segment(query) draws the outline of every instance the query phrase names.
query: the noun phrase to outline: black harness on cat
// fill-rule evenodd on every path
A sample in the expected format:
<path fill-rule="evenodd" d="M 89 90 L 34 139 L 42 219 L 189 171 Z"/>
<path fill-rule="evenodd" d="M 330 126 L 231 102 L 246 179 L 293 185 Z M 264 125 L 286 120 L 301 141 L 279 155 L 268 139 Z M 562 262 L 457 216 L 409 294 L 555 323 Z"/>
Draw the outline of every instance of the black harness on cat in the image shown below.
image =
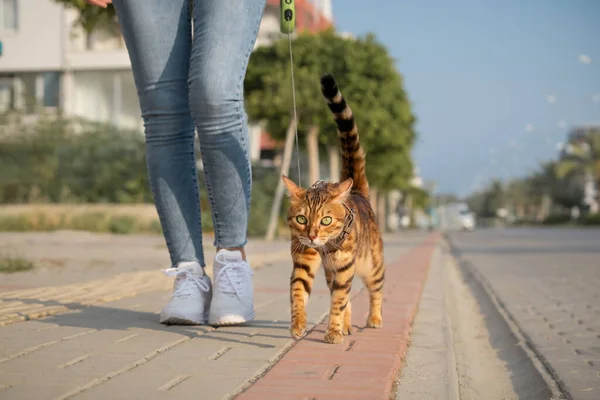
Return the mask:
<path fill-rule="evenodd" d="M 334 240 L 327 242 L 325 246 L 317 250 L 321 253 L 329 253 L 334 252 L 341 249 L 342 244 L 343 244 L 347 237 L 351 234 L 354 227 L 356 215 L 355 210 L 349 207 L 345 202 L 341 204 L 346 208 L 347 212 L 345 219 L 343 228 L 341 232 Z M 320 186 L 325 186 L 326 184 L 324 181 L 320 180 L 311 186 L 312 189 L 316 188 Z"/>
<path fill-rule="evenodd" d="M 355 220 L 355 213 L 354 209 L 349 208 L 345 203 L 342 203 L 348 212 L 345 219 L 344 226 L 340 235 L 333 241 L 338 249 L 339 249 L 345 240 L 351 233 L 354 226 Z"/>

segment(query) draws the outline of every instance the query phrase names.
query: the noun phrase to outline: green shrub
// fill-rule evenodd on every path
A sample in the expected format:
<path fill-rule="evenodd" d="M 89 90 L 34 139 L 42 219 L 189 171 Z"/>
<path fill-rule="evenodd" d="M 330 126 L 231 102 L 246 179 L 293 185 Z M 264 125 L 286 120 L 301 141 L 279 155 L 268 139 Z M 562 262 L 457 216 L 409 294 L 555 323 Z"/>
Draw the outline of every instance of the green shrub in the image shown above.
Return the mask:
<path fill-rule="evenodd" d="M 590 225 L 588 226 L 595 225 L 600 225 L 600 213 L 595 213 L 597 214 L 589 214 L 585 216 L 581 219 L 581 223 L 584 225 Z"/>
<path fill-rule="evenodd" d="M 252 237 L 265 235 L 267 230 L 274 196 L 280 175 L 279 172 L 271 168 L 259 167 L 253 167 L 253 185 L 251 199 L 250 211 L 248 225 L 248 236 Z M 281 209 L 280 221 L 285 210 L 284 205 Z"/>
<path fill-rule="evenodd" d="M 118 216 L 114 216 L 110 219 L 109 226 L 109 232 L 117 234 L 128 234 L 133 233 L 137 231 L 136 222 L 137 222 L 135 217 L 124 215 L 120 215 Z"/>
<path fill-rule="evenodd" d="M 145 160 L 145 146 L 143 133 L 123 130 L 108 125 L 54 118 L 43 118 L 38 123 L 13 127 L 19 134 L 0 135 L 0 203 L 8 204 L 57 203 L 74 204 L 97 203 L 152 203 L 152 197 L 148 182 Z M 124 215 L 112 215 L 101 212 L 85 212 L 72 215 L 67 211 L 57 214 L 29 212 L 25 215 L 0 215 L 0 231 L 51 231 L 59 229 L 67 229 L 124 234 L 138 232 L 162 233 L 159 220 L 143 221 L 134 216 Z M 273 196 L 279 180 L 279 172 L 272 168 L 253 166 L 253 183 L 248 232 L 249 236 L 264 235 L 267 228 Z M 213 223 L 203 172 L 198 172 L 203 232 L 213 232 Z"/>
<path fill-rule="evenodd" d="M 32 262 L 14 254 L 8 254 L 13 252 L 11 252 L 4 250 L 0 250 L 0 273 L 12 273 L 26 271 L 30 270 L 34 268 L 34 264 Z"/>
<path fill-rule="evenodd" d="M 543 222 L 544 225 L 556 225 L 567 224 L 571 222 L 571 218 L 569 215 L 563 214 L 558 214 L 556 215 L 552 215 L 547 217 Z"/>
<path fill-rule="evenodd" d="M 30 270 L 34 268 L 34 264 L 30 261 L 22 258 L 16 257 L 6 257 L 0 256 L 0 273 L 10 273 L 21 272 Z"/>
<path fill-rule="evenodd" d="M 61 119 L 41 118 L 38 124 L 26 124 L 11 128 L 19 134 L 0 135 L 0 203 L 61 202 L 92 202 L 125 203 L 148 202 L 152 200 L 147 181 L 144 137 L 140 132 L 123 130 L 107 125 Z M 79 127 L 76 133 L 74 126 Z"/>

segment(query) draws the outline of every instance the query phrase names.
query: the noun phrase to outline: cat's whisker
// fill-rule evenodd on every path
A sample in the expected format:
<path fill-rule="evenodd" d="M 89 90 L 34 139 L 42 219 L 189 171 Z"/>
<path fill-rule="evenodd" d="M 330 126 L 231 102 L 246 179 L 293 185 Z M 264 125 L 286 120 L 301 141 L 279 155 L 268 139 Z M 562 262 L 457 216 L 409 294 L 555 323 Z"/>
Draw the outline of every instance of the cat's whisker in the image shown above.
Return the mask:
<path fill-rule="evenodd" d="M 294 238 L 289 241 L 291 245 L 291 253 L 302 252 L 305 250 L 306 246 L 296 238 Z"/>
<path fill-rule="evenodd" d="M 341 246 L 333 241 L 329 241 L 329 239 L 327 239 L 327 244 L 332 246 L 337 250 L 342 250 Z"/>
<path fill-rule="evenodd" d="M 296 243 L 295 243 L 294 247 L 292 251 L 292 252 L 296 252 L 300 250 L 301 250 L 302 246 L 303 246 L 302 243 L 298 242 Z"/>

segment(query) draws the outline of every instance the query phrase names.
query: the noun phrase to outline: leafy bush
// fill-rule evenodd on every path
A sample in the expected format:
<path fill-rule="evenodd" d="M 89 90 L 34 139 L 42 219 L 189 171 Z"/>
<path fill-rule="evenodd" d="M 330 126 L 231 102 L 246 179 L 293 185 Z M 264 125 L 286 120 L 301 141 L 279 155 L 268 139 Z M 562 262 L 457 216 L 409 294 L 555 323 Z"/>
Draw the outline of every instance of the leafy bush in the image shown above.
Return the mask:
<path fill-rule="evenodd" d="M 570 222 L 571 220 L 570 216 L 565 214 L 558 214 L 556 215 L 552 215 L 547 217 L 543 222 L 544 225 L 555 225 L 566 224 Z"/>
<path fill-rule="evenodd" d="M 12 128 L 16 133 L 2 136 L 0 144 L 0 203 L 65 202 L 133 203 L 151 201 L 151 196 L 147 181 L 144 138 L 139 132 L 122 130 L 106 125 L 42 117 L 36 125 L 26 124 Z"/>
<path fill-rule="evenodd" d="M 41 118 L 37 124 L 23 124 L 12 128 L 13 134 L 0 134 L 0 202 L 5 204 L 90 203 L 111 203 L 128 204 L 153 202 L 147 178 L 144 137 L 140 132 L 120 130 L 112 126 L 57 118 Z M 59 229 L 69 229 L 96 232 L 128 233 L 141 232 L 162 233 L 159 220 L 143 221 L 132 215 L 114 215 L 104 212 L 88 212 L 72 214 L 65 210 L 55 213 L 34 210 L 18 214 L 5 214 L 0 216 L 0 231 L 51 231 Z M 250 236 L 265 235 L 273 196 L 280 174 L 270 168 L 255 166 L 253 170 L 253 187 L 248 232 Z M 213 232 L 213 224 L 203 171 L 198 172 L 203 232 Z"/>
<path fill-rule="evenodd" d="M 270 168 L 253 167 L 253 185 L 251 197 L 251 202 L 248 226 L 248 236 L 264 236 L 267 230 L 275 191 L 279 180 L 279 173 Z M 281 209 L 280 222 L 282 221 L 282 215 L 285 210 L 283 206 Z"/>
<path fill-rule="evenodd" d="M 135 218 L 131 216 L 123 215 L 125 216 L 115 216 L 110 219 L 109 226 L 109 232 L 117 234 L 127 234 L 134 233 L 137 229 L 136 224 L 137 222 Z"/>
<path fill-rule="evenodd" d="M 600 213 L 595 213 L 597 214 L 589 214 L 582 218 L 581 223 L 584 225 L 600 225 Z"/>
<path fill-rule="evenodd" d="M 534 219 L 528 218 L 522 218 L 514 221 L 512 224 L 516 226 L 527 226 L 534 225 L 537 223 Z"/>

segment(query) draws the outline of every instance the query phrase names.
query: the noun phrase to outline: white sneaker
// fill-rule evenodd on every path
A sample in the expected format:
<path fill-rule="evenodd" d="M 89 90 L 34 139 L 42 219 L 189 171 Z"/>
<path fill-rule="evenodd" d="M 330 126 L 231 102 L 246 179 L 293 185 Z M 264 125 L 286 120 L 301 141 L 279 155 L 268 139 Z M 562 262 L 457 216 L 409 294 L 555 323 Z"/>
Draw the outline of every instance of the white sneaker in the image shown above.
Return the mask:
<path fill-rule="evenodd" d="M 165 306 L 160 315 L 160 323 L 170 325 L 197 325 L 206 323 L 211 301 L 211 282 L 209 277 L 205 274 L 203 269 L 198 262 L 183 262 L 178 264 L 178 268 L 171 268 L 162 271 L 167 275 L 175 277 L 173 294 L 169 303 Z"/>
<path fill-rule="evenodd" d="M 209 324 L 214 325 L 224 325 L 239 324 L 250 321 L 254 319 L 253 285 L 252 280 L 253 272 L 249 264 L 242 259 L 241 252 L 222 249 L 216 254 L 213 266 L 214 275 L 214 290 L 209 317 Z"/>

